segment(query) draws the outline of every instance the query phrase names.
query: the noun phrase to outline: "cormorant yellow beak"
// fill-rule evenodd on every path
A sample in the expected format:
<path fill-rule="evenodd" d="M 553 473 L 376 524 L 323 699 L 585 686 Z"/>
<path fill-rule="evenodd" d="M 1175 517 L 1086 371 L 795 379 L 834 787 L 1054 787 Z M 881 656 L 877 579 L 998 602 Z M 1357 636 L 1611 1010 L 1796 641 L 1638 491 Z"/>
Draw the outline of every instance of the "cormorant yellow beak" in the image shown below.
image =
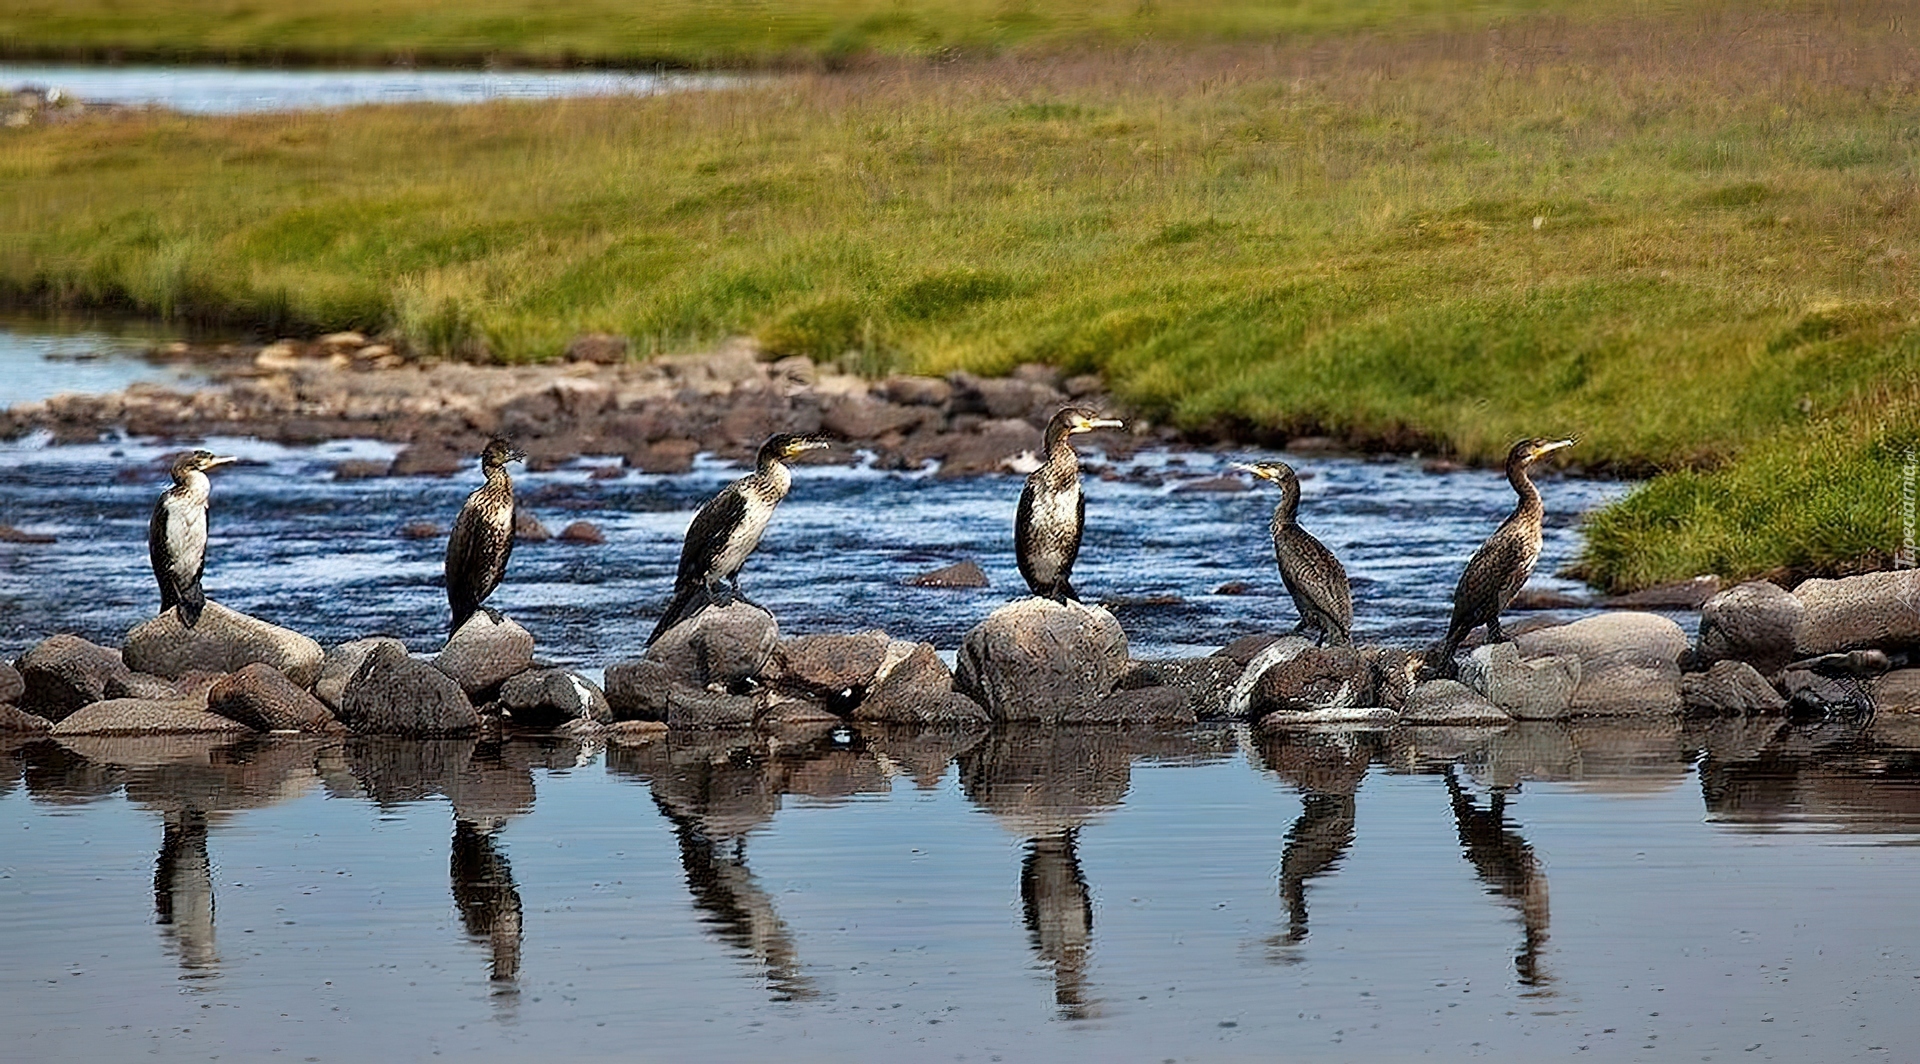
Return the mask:
<path fill-rule="evenodd" d="M 786 449 L 788 455 L 795 455 L 809 450 L 824 449 L 830 446 L 830 441 L 814 439 L 803 439 L 791 442 Z"/>
<path fill-rule="evenodd" d="M 1270 473 L 1262 467 L 1254 464 L 1238 462 L 1232 462 L 1230 467 L 1247 472 L 1261 479 L 1272 479 Z"/>
<path fill-rule="evenodd" d="M 1579 437 L 1575 436 L 1549 442 L 1541 445 L 1534 450 L 1535 458 L 1541 457 L 1552 452 L 1572 446 L 1578 442 Z"/>
<path fill-rule="evenodd" d="M 237 456 L 221 456 L 209 459 L 205 463 L 205 468 L 211 468 L 236 462 L 238 460 Z"/>
<path fill-rule="evenodd" d="M 1082 418 L 1077 420 L 1072 427 L 1072 432 L 1077 433 L 1093 431 L 1105 428 L 1123 428 L 1125 423 L 1121 420 L 1110 418 Z"/>

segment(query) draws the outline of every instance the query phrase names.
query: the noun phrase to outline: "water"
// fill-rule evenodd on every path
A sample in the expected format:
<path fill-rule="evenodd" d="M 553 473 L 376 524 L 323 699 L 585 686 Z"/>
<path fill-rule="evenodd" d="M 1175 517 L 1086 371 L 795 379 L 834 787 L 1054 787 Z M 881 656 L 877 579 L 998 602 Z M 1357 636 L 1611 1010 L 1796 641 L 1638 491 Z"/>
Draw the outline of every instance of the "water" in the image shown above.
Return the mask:
<path fill-rule="evenodd" d="M 0 408 L 46 399 L 63 392 L 94 394 L 118 391 L 138 381 L 186 387 L 202 376 L 189 367 L 149 362 L 144 356 L 152 341 L 147 338 L 88 329 L 54 333 L 38 329 L 17 331 L 0 327 Z"/>
<path fill-rule="evenodd" d="M 223 114 L 340 108 L 368 104 L 423 103 L 477 103 L 511 99 L 549 99 L 592 96 L 647 96 L 665 92 L 729 87 L 741 83 L 739 75 L 651 74 L 592 71 L 489 71 L 386 69 L 362 70 L 283 70 L 201 66 L 95 66 L 0 63 L 0 87 L 34 86 L 56 89 L 85 101 L 138 106 L 152 105 L 190 113 Z"/>

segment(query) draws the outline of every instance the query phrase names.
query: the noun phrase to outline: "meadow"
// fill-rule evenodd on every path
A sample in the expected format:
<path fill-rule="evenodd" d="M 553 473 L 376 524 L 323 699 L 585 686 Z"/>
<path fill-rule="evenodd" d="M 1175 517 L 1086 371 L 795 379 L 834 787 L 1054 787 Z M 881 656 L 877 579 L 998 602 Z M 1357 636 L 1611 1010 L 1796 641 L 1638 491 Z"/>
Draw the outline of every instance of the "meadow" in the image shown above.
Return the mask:
<path fill-rule="evenodd" d="M 1262 43 L 1157 43 L 934 61 L 871 58 L 849 72 L 784 74 L 738 90 L 623 99 L 206 119 L 147 113 L 0 132 L 0 296 L 17 305 L 95 307 L 292 332 L 351 327 L 391 331 L 419 351 L 493 360 L 549 359 L 585 330 L 628 334 L 642 352 L 694 349 L 744 331 L 776 353 L 802 353 L 868 372 L 1002 372 L 1029 360 L 1100 373 L 1137 414 L 1201 435 L 1258 441 L 1327 433 L 1362 447 L 1495 459 L 1516 436 L 1579 433 L 1572 462 L 1655 479 L 1592 520 L 1583 576 L 1612 591 L 1714 571 L 1727 577 L 1844 572 L 1888 562 L 1901 536 L 1899 485 L 1920 417 L 1920 331 L 1914 309 L 1920 49 L 1894 3 L 1523 18 L 1484 28 L 1337 35 Z"/>

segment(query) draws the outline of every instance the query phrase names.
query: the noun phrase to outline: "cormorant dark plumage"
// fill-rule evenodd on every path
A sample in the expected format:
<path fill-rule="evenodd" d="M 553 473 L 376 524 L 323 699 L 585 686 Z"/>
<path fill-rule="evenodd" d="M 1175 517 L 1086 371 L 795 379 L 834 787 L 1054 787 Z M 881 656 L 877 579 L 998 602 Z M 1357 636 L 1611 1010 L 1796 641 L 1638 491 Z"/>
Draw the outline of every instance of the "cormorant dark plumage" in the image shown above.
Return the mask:
<path fill-rule="evenodd" d="M 697 612 L 697 606 L 710 599 L 724 604 L 739 595 L 738 573 L 759 542 L 777 506 L 790 490 L 791 475 L 784 462 L 803 452 L 828 446 L 824 438 L 778 433 L 764 442 L 757 455 L 756 471 L 727 485 L 696 514 L 685 536 L 676 577 L 674 595 L 648 641 L 650 646 L 681 620 Z M 715 591 L 724 582 L 730 590 L 716 598 Z"/>
<path fill-rule="evenodd" d="M 161 612 L 177 606 L 179 619 L 189 629 L 196 625 L 206 602 L 201 583 L 205 562 L 210 483 L 204 471 L 235 461 L 234 457 L 219 457 L 203 449 L 181 453 L 171 464 L 172 486 L 162 494 L 154 509 L 149 526 L 150 562 L 161 593 Z"/>
<path fill-rule="evenodd" d="M 1489 642 L 1505 641 L 1498 617 L 1525 584 L 1534 569 L 1542 547 L 1543 509 L 1540 494 L 1528 475 L 1528 467 L 1543 456 L 1574 444 L 1575 438 L 1552 440 L 1532 438 L 1516 442 L 1506 460 L 1506 476 L 1520 499 L 1514 510 L 1473 555 L 1456 586 L 1452 616 L 1447 636 L 1428 663 L 1436 668 L 1450 672 L 1453 653 L 1476 626 L 1487 625 Z"/>
<path fill-rule="evenodd" d="M 1293 631 L 1299 633 L 1311 628 L 1317 631 L 1319 644 L 1351 646 L 1352 606 L 1350 583 L 1344 568 L 1332 552 L 1297 523 L 1296 516 L 1301 490 L 1297 474 L 1287 463 L 1275 461 L 1252 464 L 1234 463 L 1235 467 L 1279 485 L 1283 493 L 1269 523 L 1279 570 L 1301 618 Z"/>
<path fill-rule="evenodd" d="M 527 456 L 504 439 L 495 438 L 486 445 L 480 457 L 485 483 L 468 496 L 449 534 L 445 563 L 445 585 L 451 611 L 450 636 L 460 629 L 501 582 L 515 541 L 516 505 L 512 481 L 505 467 L 508 462 L 522 460 Z"/>
<path fill-rule="evenodd" d="M 1044 430 L 1044 463 L 1028 476 L 1018 506 L 1015 525 L 1016 556 L 1018 568 L 1033 594 L 1062 601 L 1079 599 L 1069 580 L 1082 538 L 1085 504 L 1080 484 L 1078 458 L 1069 438 L 1073 435 L 1103 428 L 1123 427 L 1121 420 L 1099 417 L 1093 410 L 1069 406 L 1057 412 Z"/>

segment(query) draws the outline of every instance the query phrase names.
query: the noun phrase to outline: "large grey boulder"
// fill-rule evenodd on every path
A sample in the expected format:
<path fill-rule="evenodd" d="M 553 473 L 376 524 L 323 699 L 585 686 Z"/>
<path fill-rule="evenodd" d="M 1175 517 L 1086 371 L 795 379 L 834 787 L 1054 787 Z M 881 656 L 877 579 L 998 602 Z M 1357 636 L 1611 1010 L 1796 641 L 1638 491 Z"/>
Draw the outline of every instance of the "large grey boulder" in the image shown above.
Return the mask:
<path fill-rule="evenodd" d="M 1684 709 L 1694 713 L 1720 715 L 1776 714 L 1785 710 L 1786 700 L 1753 666 L 1743 661 L 1724 659 L 1713 663 L 1705 673 L 1689 674 L 1682 678 L 1681 692 Z"/>
<path fill-rule="evenodd" d="M 1132 662 L 1118 684 L 1120 691 L 1161 687 L 1178 689 L 1187 692 L 1189 706 L 1197 720 L 1228 719 L 1231 715 L 1231 701 L 1236 681 L 1245 669 L 1240 663 L 1224 656 L 1208 656 L 1195 658 Z"/>
<path fill-rule="evenodd" d="M 210 733 L 247 734 L 253 731 L 248 726 L 211 712 L 190 702 L 173 702 L 126 698 L 98 701 L 68 715 L 52 727 L 53 736 L 100 735 L 138 736 Z"/>
<path fill-rule="evenodd" d="M 1255 656 L 1238 678 L 1229 701 L 1230 713 L 1236 717 L 1260 719 L 1274 713 L 1314 713 L 1374 706 L 1374 672 L 1366 656 L 1353 647 L 1318 647 L 1295 635 L 1275 641 Z"/>
<path fill-rule="evenodd" d="M 870 630 L 856 633 L 807 636 L 783 641 L 776 646 L 766 670 L 766 682 L 783 689 L 812 697 L 829 699 L 857 694 L 870 686 L 887 655 L 891 640 L 883 631 Z"/>
<path fill-rule="evenodd" d="M 343 643 L 328 650 L 323 660 L 319 674 L 313 686 L 313 693 L 331 709 L 337 712 L 343 702 L 345 689 L 369 654 L 379 647 L 389 645 L 404 655 L 408 651 L 402 642 L 392 637 L 376 636 Z"/>
<path fill-rule="evenodd" d="M 196 625 L 189 629 L 179 620 L 176 609 L 170 609 L 138 625 L 129 632 L 123 650 L 124 663 L 132 669 L 172 680 L 192 671 L 230 673 L 254 663 L 265 663 L 285 673 L 298 687 L 310 687 L 318 675 L 325 652 L 315 640 L 209 601 Z"/>
<path fill-rule="evenodd" d="M 1459 680 L 1513 719 L 1558 719 L 1570 715 L 1574 694 L 1582 679 L 1582 661 L 1574 655 L 1551 654 L 1529 659 L 1522 658 L 1519 648 L 1511 641 L 1477 647 L 1460 662 Z"/>
<path fill-rule="evenodd" d="M 615 722 L 661 721 L 676 729 L 742 728 L 753 724 L 761 703 L 757 698 L 714 691 L 682 681 L 669 666 L 657 661 L 641 659 L 614 664 L 605 671 L 605 693 Z"/>
<path fill-rule="evenodd" d="M 1113 691 L 1128 664 L 1126 638 L 1116 619 L 1106 609 L 1077 602 L 1060 603 L 1033 596 L 1004 605 L 964 635 L 954 682 L 955 689 L 982 704 L 995 721 L 1057 722 L 1064 714 L 1092 706 Z"/>
<path fill-rule="evenodd" d="M 1920 714 L 1920 668 L 1911 668 L 1884 673 L 1873 682 L 1871 693 L 1877 711 L 1881 713 L 1898 714 Z"/>
<path fill-rule="evenodd" d="M 457 683 L 470 699 L 495 689 L 506 679 L 532 667 L 535 641 L 528 631 L 496 610 L 481 609 L 456 631 L 433 661 L 434 666 Z"/>
<path fill-rule="evenodd" d="M 1713 596 L 1702 609 L 1697 657 L 1701 665 L 1723 660 L 1738 660 L 1751 664 L 1764 675 L 1773 675 L 1796 657 L 1796 633 L 1807 611 L 1802 601 L 1793 594 L 1767 581 L 1746 582 Z"/>
<path fill-rule="evenodd" d="M 434 665 L 414 659 L 393 645 L 382 644 L 369 653 L 344 691 L 339 718 L 356 733 L 414 738 L 437 738 L 469 735 L 479 728 L 480 718 L 459 684 Z"/>
<path fill-rule="evenodd" d="M 1074 708 L 1062 714 L 1058 723 L 1071 724 L 1123 726 L 1148 725 L 1173 726 L 1193 724 L 1197 719 L 1191 703 L 1191 693 L 1181 688 L 1166 685 L 1118 690 L 1089 706 Z"/>
<path fill-rule="evenodd" d="M 726 606 L 708 605 L 664 633 L 659 640 L 645 650 L 643 658 L 663 665 L 676 681 L 698 688 L 713 686 L 731 688 L 761 676 L 779 642 L 778 623 L 768 611 L 737 598 Z"/>
<path fill-rule="evenodd" d="M 1806 610 L 1795 632 L 1795 652 L 1804 657 L 1865 648 L 1889 650 L 1920 647 L 1920 568 L 1895 571 L 1869 573 L 1837 580 L 1814 579 L 1803 582 L 1792 592 Z"/>
<path fill-rule="evenodd" d="M 1267 672 L 1288 662 L 1314 645 L 1310 640 L 1292 635 L 1271 639 L 1264 637 L 1244 637 L 1217 653 L 1226 660 L 1237 660 L 1235 652 L 1251 652 L 1228 698 L 1228 715 L 1235 719 L 1248 719 L 1254 716 L 1253 702 L 1255 686 Z M 1254 650 L 1257 640 L 1266 640 Z"/>
<path fill-rule="evenodd" d="M 1574 716 L 1624 716 L 1674 714 L 1681 710 L 1679 660 L 1689 651 L 1687 638 L 1674 621 L 1654 614 L 1615 611 L 1568 624 L 1533 631 L 1514 638 L 1523 659 L 1568 655 L 1580 660 L 1581 676 L 1567 707 Z"/>
<path fill-rule="evenodd" d="M 83 706 L 104 699 L 110 681 L 128 676 L 130 672 L 118 651 L 103 647 L 71 634 L 58 634 L 43 641 L 26 652 L 15 664 L 23 681 L 19 708 L 56 722 Z"/>
<path fill-rule="evenodd" d="M 985 725 L 991 721 L 985 709 L 973 700 L 953 690 L 953 675 L 930 644 L 896 640 L 890 642 L 865 697 L 854 707 L 851 715 L 854 720 L 944 727 Z"/>
<path fill-rule="evenodd" d="M 1509 723 L 1511 716 L 1484 696 L 1465 684 L 1454 680 L 1436 679 L 1417 684 L 1410 693 L 1401 712 L 1401 722 L 1410 725 L 1439 726 L 1497 726 Z"/>
<path fill-rule="evenodd" d="M 536 729 L 549 729 L 578 719 L 610 724 L 615 717 L 606 695 L 593 683 L 569 671 L 557 668 L 528 670 L 507 680 L 501 687 L 498 701 L 508 718 L 517 726 Z"/>
<path fill-rule="evenodd" d="M 344 734 L 348 730 L 317 697 L 297 686 L 278 669 L 262 663 L 255 663 L 219 680 L 207 691 L 207 709 L 260 732 L 291 731 L 318 734 Z"/>

